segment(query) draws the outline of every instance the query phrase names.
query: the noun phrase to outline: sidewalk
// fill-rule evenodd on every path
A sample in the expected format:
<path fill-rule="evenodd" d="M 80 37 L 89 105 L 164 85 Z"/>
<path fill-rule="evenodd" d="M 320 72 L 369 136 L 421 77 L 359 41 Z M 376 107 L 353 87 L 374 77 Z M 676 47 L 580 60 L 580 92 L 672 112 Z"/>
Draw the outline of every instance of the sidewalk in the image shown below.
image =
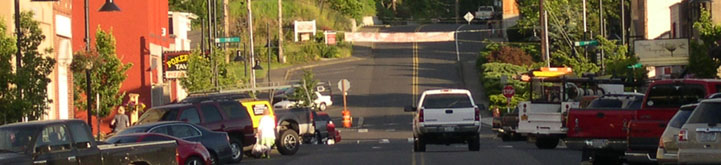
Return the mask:
<path fill-rule="evenodd" d="M 481 83 L 479 76 L 480 76 L 477 70 L 476 65 L 476 60 L 474 59 L 470 60 L 466 59 L 461 61 L 460 60 L 459 69 L 461 73 L 461 78 L 463 86 L 467 89 L 471 91 L 472 95 L 475 100 L 476 104 L 482 104 L 485 106 L 484 109 L 487 109 L 489 103 L 489 99 Z M 490 111 L 481 111 L 482 117 L 488 117 L 492 116 Z"/>

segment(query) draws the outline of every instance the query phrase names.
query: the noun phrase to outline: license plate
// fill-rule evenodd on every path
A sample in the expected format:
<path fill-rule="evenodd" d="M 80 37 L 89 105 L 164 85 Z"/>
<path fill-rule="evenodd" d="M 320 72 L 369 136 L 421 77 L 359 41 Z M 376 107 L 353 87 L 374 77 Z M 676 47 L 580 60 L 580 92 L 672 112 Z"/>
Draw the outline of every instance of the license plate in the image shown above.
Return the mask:
<path fill-rule="evenodd" d="M 713 132 L 710 133 L 698 132 L 698 140 L 701 142 L 715 142 L 717 138 L 717 133 Z"/>
<path fill-rule="evenodd" d="M 453 127 L 444 127 L 444 131 L 447 132 L 454 132 L 455 130 L 455 128 Z"/>

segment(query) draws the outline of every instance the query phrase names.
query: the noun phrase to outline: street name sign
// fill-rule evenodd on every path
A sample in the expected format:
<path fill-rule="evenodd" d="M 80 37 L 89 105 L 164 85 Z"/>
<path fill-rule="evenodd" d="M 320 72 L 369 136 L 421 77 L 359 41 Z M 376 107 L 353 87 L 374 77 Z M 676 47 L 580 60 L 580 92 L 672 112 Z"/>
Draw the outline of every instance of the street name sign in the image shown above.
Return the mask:
<path fill-rule="evenodd" d="M 216 38 L 215 41 L 217 43 L 235 43 L 240 42 L 240 37 L 226 37 L 224 38 Z"/>
<path fill-rule="evenodd" d="M 590 40 L 592 41 L 578 41 L 574 42 L 574 45 L 577 46 L 594 46 L 599 44 L 598 41 L 594 40 Z"/>

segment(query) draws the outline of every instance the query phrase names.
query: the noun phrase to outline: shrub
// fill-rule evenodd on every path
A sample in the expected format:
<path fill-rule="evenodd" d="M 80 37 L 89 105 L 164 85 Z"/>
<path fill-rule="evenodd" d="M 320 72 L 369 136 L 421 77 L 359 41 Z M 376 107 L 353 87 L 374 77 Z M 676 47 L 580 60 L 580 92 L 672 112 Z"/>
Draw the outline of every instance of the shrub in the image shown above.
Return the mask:
<path fill-rule="evenodd" d="M 497 62 L 508 63 L 516 65 L 523 65 L 525 66 L 533 64 L 533 60 L 531 56 L 529 55 L 523 50 L 519 48 L 507 46 L 503 46 L 498 49 L 499 50 L 492 51 L 487 57 L 486 55 L 486 60 L 489 62 Z"/>

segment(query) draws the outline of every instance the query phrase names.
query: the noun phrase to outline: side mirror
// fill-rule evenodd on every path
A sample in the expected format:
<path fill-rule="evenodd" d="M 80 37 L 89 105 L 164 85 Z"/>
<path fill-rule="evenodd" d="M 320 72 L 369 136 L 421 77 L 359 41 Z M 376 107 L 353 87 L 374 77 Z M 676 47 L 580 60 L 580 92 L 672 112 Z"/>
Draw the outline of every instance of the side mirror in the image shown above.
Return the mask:
<path fill-rule="evenodd" d="M 405 106 L 404 108 L 404 112 L 415 112 L 417 108 L 412 106 Z"/>

